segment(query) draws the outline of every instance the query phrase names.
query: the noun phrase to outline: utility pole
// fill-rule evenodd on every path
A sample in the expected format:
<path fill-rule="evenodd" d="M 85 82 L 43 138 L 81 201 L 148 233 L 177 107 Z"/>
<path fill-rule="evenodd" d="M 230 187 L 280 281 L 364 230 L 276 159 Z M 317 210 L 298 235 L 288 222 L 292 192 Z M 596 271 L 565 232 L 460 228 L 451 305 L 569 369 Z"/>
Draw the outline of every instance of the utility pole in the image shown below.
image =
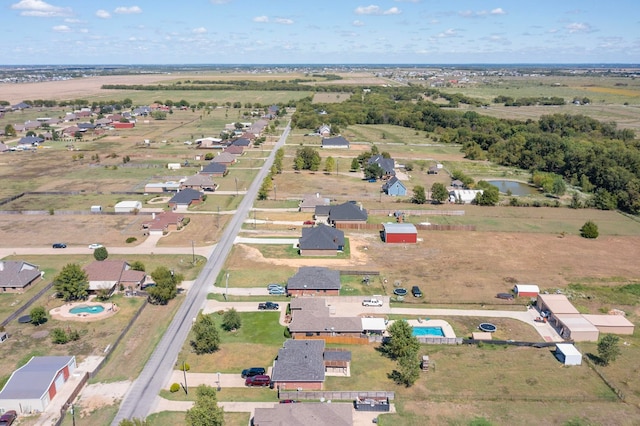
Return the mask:
<path fill-rule="evenodd" d="M 219 230 L 220 214 L 220 206 L 218 206 L 217 209 L 216 224 L 216 228 L 218 228 Z"/>
<path fill-rule="evenodd" d="M 192 262 L 194 266 L 195 264 L 195 255 L 194 240 L 191 240 L 192 246 Z"/>
<path fill-rule="evenodd" d="M 183 361 L 183 366 L 184 382 L 184 386 L 185 394 L 189 395 L 188 394 L 188 389 L 186 371 L 186 363 L 187 362 Z"/>
<path fill-rule="evenodd" d="M 235 184 L 236 192 L 236 196 L 239 195 L 238 192 L 238 180 L 236 176 L 235 178 Z"/>
<path fill-rule="evenodd" d="M 227 271 L 226 275 L 226 279 L 225 292 L 225 301 L 227 300 L 228 290 L 228 286 L 229 274 Z"/>

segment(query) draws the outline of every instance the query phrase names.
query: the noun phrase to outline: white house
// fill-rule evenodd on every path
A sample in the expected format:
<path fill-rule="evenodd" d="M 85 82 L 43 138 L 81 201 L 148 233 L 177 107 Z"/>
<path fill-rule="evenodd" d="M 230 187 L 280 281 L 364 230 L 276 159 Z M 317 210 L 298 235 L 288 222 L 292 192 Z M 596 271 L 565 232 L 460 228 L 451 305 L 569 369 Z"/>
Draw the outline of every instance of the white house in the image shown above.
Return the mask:
<path fill-rule="evenodd" d="M 449 198 L 450 202 L 454 203 L 458 202 L 459 203 L 463 203 L 467 204 L 473 202 L 478 194 L 482 194 L 484 190 L 453 189 L 449 193 Z"/>

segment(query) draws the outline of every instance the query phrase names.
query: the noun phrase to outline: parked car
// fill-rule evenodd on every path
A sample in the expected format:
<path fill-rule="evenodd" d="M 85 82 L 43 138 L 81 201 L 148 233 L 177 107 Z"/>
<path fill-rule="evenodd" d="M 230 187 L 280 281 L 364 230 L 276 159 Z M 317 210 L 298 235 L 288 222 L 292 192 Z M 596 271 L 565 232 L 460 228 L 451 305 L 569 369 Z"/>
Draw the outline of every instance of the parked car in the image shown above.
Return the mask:
<path fill-rule="evenodd" d="M 279 304 L 272 302 L 265 302 L 263 303 L 259 303 L 258 308 L 260 310 L 278 310 L 279 308 Z"/>
<path fill-rule="evenodd" d="M 260 375 L 264 375 L 265 373 L 265 369 L 261 367 L 251 367 L 253 368 L 244 369 L 241 374 L 241 377 L 245 378 Z"/>
<path fill-rule="evenodd" d="M 303 225 L 314 225 L 317 223 L 313 220 L 307 220 L 303 222 Z"/>
<path fill-rule="evenodd" d="M 271 383 L 270 376 L 266 375 L 254 375 L 256 376 L 247 377 L 245 381 L 245 385 L 250 387 L 255 386 L 270 386 Z"/>
<path fill-rule="evenodd" d="M 141 290 L 143 290 L 152 287 L 156 287 L 156 283 L 154 282 L 148 282 L 141 285 Z"/>
<path fill-rule="evenodd" d="M 68 246 L 64 243 L 54 243 L 52 246 L 52 248 L 57 249 L 62 249 L 67 247 Z"/>
<path fill-rule="evenodd" d="M 375 298 L 368 298 L 370 299 L 365 299 L 362 301 L 362 305 L 365 306 L 374 306 L 379 307 L 383 306 L 383 304 L 382 300 Z"/>
<path fill-rule="evenodd" d="M 0 426 L 9 426 L 14 422 L 17 417 L 17 412 L 14 410 L 9 410 L 0 416 Z"/>
<path fill-rule="evenodd" d="M 282 295 L 286 294 L 286 292 L 285 288 L 281 287 L 279 288 L 274 288 L 269 290 L 269 294 L 274 295 Z"/>
<path fill-rule="evenodd" d="M 283 399 L 285 400 L 280 400 L 279 403 L 282 404 L 292 403 L 296 403 L 298 402 L 297 400 L 289 399 Z"/>
<path fill-rule="evenodd" d="M 280 289 L 284 290 L 284 286 L 283 286 L 279 284 L 272 283 L 267 286 L 267 288 L 269 291 L 274 290 L 280 290 Z"/>
<path fill-rule="evenodd" d="M 413 286 L 411 291 L 414 297 L 422 297 L 423 294 L 418 286 Z"/>
<path fill-rule="evenodd" d="M 93 250 L 103 247 L 103 245 L 98 243 L 93 243 L 88 246 L 88 248 Z"/>

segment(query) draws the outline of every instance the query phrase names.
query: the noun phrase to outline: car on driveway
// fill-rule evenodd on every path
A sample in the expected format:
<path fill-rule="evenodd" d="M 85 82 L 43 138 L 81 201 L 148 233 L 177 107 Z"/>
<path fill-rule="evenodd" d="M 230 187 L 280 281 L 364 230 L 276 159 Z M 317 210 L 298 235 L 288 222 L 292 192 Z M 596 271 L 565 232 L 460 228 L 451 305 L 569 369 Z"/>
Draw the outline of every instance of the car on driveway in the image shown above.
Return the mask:
<path fill-rule="evenodd" d="M 54 243 L 52 246 L 52 248 L 57 249 L 62 249 L 67 247 L 68 246 L 64 243 Z"/>
<path fill-rule="evenodd" d="M 280 289 L 284 290 L 284 286 L 274 283 L 272 283 L 268 285 L 267 288 L 269 291 L 274 290 L 280 290 Z"/>
<path fill-rule="evenodd" d="M 303 225 L 314 225 L 317 223 L 313 220 L 307 220 L 303 222 Z"/>
<path fill-rule="evenodd" d="M 286 292 L 285 288 L 281 287 L 279 288 L 275 288 L 269 289 L 269 294 L 272 295 L 285 295 L 286 293 Z"/>
<path fill-rule="evenodd" d="M 411 291 L 414 297 L 422 297 L 423 294 L 418 286 L 413 286 Z"/>
<path fill-rule="evenodd" d="M 246 378 L 246 377 L 250 377 L 258 375 L 264 375 L 265 373 L 265 369 L 261 367 L 251 367 L 253 368 L 244 369 L 241 374 L 241 377 Z"/>
<path fill-rule="evenodd" d="M 254 375 L 256 376 L 247 377 L 245 381 L 245 385 L 250 387 L 255 386 L 264 386 L 262 387 L 270 386 L 271 383 L 270 376 L 266 375 Z"/>
<path fill-rule="evenodd" d="M 0 416 L 0 426 L 9 426 L 14 422 L 17 417 L 17 412 L 14 410 L 8 410 Z"/>
<path fill-rule="evenodd" d="M 88 248 L 93 250 L 103 247 L 103 245 L 98 243 L 93 243 L 88 246 Z"/>

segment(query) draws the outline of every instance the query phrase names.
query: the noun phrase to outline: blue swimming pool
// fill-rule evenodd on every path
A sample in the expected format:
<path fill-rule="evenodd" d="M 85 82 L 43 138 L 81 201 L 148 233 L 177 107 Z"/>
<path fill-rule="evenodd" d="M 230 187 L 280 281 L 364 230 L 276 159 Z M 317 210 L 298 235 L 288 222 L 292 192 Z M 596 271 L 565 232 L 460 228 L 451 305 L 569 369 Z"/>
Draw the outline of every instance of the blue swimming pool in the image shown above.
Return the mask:
<path fill-rule="evenodd" d="M 93 306 L 80 305 L 69 310 L 70 313 L 75 314 L 79 314 L 83 313 L 94 314 L 100 313 L 104 311 L 104 307 L 99 305 Z"/>
<path fill-rule="evenodd" d="M 413 327 L 413 331 L 412 332 L 413 336 L 419 337 L 422 336 L 433 336 L 444 337 L 444 333 L 441 327 Z"/>

